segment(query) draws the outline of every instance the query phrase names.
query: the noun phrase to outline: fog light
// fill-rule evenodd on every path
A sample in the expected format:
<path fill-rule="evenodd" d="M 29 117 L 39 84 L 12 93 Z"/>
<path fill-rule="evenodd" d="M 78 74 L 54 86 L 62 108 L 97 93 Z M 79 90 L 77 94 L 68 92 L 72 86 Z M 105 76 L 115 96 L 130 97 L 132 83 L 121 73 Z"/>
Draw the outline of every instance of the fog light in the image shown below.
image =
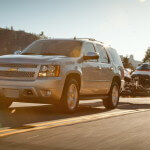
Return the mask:
<path fill-rule="evenodd" d="M 42 96 L 46 97 L 51 96 L 51 91 L 49 90 L 41 90 L 41 92 Z"/>
<path fill-rule="evenodd" d="M 32 96 L 33 94 L 32 90 L 30 89 L 25 89 L 23 93 L 25 96 Z"/>

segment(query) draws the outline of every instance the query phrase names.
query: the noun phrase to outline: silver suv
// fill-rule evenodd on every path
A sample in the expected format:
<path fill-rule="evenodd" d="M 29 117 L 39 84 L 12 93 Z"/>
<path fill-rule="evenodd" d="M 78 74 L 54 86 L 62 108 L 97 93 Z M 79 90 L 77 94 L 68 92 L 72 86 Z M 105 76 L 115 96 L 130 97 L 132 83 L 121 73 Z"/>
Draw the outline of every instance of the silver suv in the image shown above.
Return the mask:
<path fill-rule="evenodd" d="M 53 104 L 58 106 L 62 110 L 66 112 L 74 112 L 78 106 L 79 100 L 96 99 L 103 99 L 104 106 L 108 109 L 112 109 L 117 107 L 119 99 L 119 95 L 123 78 L 123 66 L 119 56 L 115 50 L 101 42 L 97 41 L 93 39 L 79 39 L 75 38 L 73 39 L 48 39 L 38 40 L 34 42 L 22 51 L 20 55 L 8 55 L 0 56 L 0 97 L 1 95 L 0 104 L 0 108 L 8 108 L 12 102 L 19 102 L 38 103 Z"/>

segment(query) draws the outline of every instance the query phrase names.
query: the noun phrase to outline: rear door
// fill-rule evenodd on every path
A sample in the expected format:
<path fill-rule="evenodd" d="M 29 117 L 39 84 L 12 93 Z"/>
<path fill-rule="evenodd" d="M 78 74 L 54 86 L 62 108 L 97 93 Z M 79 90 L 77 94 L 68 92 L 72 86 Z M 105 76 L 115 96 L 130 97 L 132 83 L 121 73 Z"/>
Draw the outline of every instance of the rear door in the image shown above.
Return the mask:
<path fill-rule="evenodd" d="M 99 72 L 98 70 L 99 84 L 100 88 L 98 89 L 100 90 L 99 93 L 103 94 L 107 94 L 109 91 L 111 84 L 113 76 L 113 69 L 111 64 L 110 61 L 109 57 L 105 49 L 102 45 L 98 44 L 96 44 L 96 47 L 99 54 L 100 55 L 98 60 Z"/>

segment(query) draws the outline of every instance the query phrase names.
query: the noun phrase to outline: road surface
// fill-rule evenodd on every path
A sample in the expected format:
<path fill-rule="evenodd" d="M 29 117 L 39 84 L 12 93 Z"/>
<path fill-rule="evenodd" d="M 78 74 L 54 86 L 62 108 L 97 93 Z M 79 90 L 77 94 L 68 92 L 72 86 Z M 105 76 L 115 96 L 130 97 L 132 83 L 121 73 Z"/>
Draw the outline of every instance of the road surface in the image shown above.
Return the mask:
<path fill-rule="evenodd" d="M 121 98 L 118 108 L 110 111 L 106 111 L 102 104 L 102 102 L 98 100 L 90 101 L 84 101 L 80 103 L 79 110 L 74 114 L 69 115 L 65 114 L 60 114 L 53 106 L 49 105 L 42 105 L 14 103 L 7 111 L 0 111 L 0 150 L 38 150 L 36 149 L 45 150 L 101 150 L 150 150 L 150 98 L 140 97 L 138 98 Z"/>

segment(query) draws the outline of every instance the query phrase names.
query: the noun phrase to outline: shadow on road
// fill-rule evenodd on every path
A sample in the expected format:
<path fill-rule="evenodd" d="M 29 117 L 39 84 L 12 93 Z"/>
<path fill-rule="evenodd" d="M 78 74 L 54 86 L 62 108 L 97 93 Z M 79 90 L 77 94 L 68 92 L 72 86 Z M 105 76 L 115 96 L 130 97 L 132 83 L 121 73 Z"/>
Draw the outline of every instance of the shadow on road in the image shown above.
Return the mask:
<path fill-rule="evenodd" d="M 101 113 L 106 111 L 106 109 L 102 108 L 97 108 L 101 105 L 100 102 L 95 102 L 97 103 L 87 104 L 83 105 L 81 104 L 77 112 L 73 114 L 61 114 L 55 107 L 51 105 L 37 106 L 16 107 L 9 108 L 8 110 L 1 110 L 0 113 L 0 128 L 5 127 L 15 128 L 18 127 L 26 127 L 24 128 L 28 127 L 23 125 L 34 123 L 50 121 L 62 119 L 64 119 L 76 117 L 89 115 L 94 114 Z M 29 127 L 30 129 L 30 126 Z"/>
<path fill-rule="evenodd" d="M 122 104 L 118 106 L 118 109 L 133 110 L 140 109 L 150 109 L 150 104 L 140 104 L 128 103 L 122 102 L 119 104 Z"/>
<path fill-rule="evenodd" d="M 4 127 L 15 128 L 20 127 L 27 128 L 31 128 L 35 126 L 27 126 L 27 124 L 42 122 L 58 120 L 63 119 L 71 118 L 76 117 L 89 115 L 94 114 L 101 114 L 104 112 L 109 111 L 104 108 L 105 107 L 100 107 L 102 106 L 101 102 L 94 102 L 96 103 L 91 102 L 90 104 L 90 102 L 85 104 L 80 104 L 80 106 L 77 112 L 73 114 L 61 114 L 56 108 L 51 105 L 37 106 L 16 107 L 9 108 L 8 110 L 1 110 L 0 113 L 0 128 Z M 136 104 L 130 103 L 120 102 L 118 108 L 119 109 L 133 110 L 140 109 L 148 109 L 150 108 L 150 104 Z"/>

